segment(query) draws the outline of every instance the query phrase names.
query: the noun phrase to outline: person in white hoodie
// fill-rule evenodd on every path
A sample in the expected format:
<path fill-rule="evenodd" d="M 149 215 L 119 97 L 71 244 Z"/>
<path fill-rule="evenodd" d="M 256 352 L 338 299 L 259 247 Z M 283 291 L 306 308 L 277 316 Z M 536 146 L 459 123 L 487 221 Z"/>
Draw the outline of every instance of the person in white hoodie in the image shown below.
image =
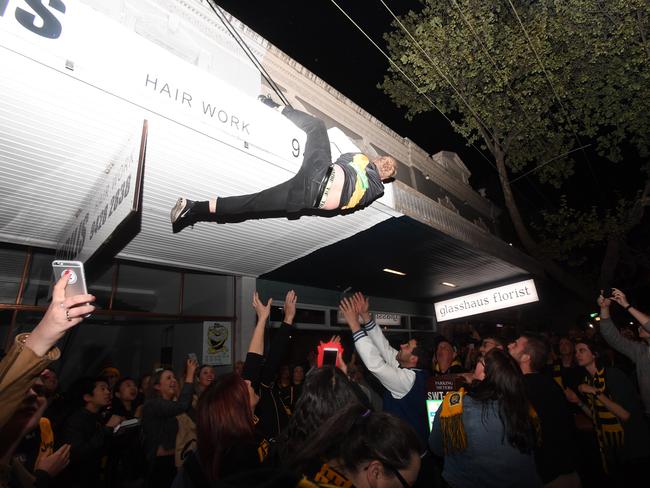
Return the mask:
<path fill-rule="evenodd" d="M 350 298 L 344 298 L 339 305 L 352 333 L 356 349 L 366 367 L 381 383 L 386 389 L 383 400 L 383 410 L 401 418 L 411 425 L 425 446 L 429 435 L 428 421 L 426 409 L 427 383 L 430 374 L 427 368 L 431 360 L 431 350 L 413 338 L 401 345 L 399 351 L 390 346 L 388 341 L 369 313 L 369 301 L 359 291 Z M 363 325 L 359 320 L 360 315 Z"/>

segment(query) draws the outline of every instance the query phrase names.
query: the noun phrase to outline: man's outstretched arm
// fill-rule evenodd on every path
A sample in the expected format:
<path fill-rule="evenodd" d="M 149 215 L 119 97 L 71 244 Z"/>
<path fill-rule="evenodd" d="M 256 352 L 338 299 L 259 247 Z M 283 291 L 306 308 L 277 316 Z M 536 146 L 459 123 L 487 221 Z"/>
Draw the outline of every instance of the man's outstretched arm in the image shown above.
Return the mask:
<path fill-rule="evenodd" d="M 394 398 L 399 399 L 406 395 L 410 391 L 413 386 L 416 376 L 412 370 L 399 368 L 391 365 L 386 362 L 382 356 L 374 343 L 359 323 L 357 310 L 351 299 L 346 298 L 341 301 L 340 308 L 353 334 L 356 349 L 368 370 L 374 374 L 386 389 L 388 389 Z"/>
<path fill-rule="evenodd" d="M 393 348 L 385 337 L 381 329 L 372 318 L 369 309 L 369 300 L 360 292 L 356 292 L 352 298 L 353 303 L 364 324 L 363 328 L 377 348 L 379 353 L 386 363 L 395 368 L 399 367 L 398 361 L 396 360 L 397 350 Z"/>

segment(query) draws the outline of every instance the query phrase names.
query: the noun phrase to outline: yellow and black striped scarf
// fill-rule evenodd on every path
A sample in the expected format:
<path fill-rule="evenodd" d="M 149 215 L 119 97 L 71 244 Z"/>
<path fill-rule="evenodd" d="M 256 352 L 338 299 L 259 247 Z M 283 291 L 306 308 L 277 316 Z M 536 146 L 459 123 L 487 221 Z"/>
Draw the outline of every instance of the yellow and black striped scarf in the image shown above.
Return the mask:
<path fill-rule="evenodd" d="M 463 387 L 459 391 L 447 393 L 442 401 L 440 424 L 442 441 L 445 454 L 463 451 L 467 446 L 467 437 L 462 419 L 463 405 L 463 399 L 465 395 L 465 391 Z"/>
<path fill-rule="evenodd" d="M 354 488 L 354 484 L 343 475 L 326 463 L 324 463 L 314 477 L 314 481 L 321 487 L 331 487 Z"/>
<path fill-rule="evenodd" d="M 600 449 L 603 466 L 607 473 L 607 465 L 604 451 L 608 448 L 622 446 L 624 441 L 624 433 L 623 428 L 618 418 L 606 408 L 604 404 L 598 399 L 598 394 L 604 394 L 607 398 L 611 398 L 606 385 L 605 368 L 597 369 L 593 377 L 587 376 L 585 379 L 587 384 L 594 387 L 599 392 L 595 395 L 588 395 L 588 400 L 592 415 L 592 419 L 597 436 Z"/>

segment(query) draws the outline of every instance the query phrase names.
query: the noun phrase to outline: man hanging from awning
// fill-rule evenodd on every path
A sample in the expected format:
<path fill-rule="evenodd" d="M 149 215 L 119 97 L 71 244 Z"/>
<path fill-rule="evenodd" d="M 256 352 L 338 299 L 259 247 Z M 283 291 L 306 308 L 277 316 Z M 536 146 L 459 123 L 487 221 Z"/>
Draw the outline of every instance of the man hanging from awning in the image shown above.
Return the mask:
<path fill-rule="evenodd" d="M 231 219 L 243 220 L 279 216 L 298 216 L 301 212 L 319 210 L 345 210 L 367 206 L 384 193 L 384 182 L 394 178 L 398 165 L 392 156 L 379 156 L 372 159 L 363 153 L 343 153 L 336 161 L 332 162 L 329 139 L 324 122 L 308 114 L 286 106 L 280 112 L 306 133 L 307 138 L 301 167 L 294 177 L 280 184 L 253 194 L 217 198 L 206 201 L 195 201 L 180 197 L 172 209 L 170 216 L 174 234 L 199 221 L 227 221 Z M 274 109 L 281 107 L 269 97 L 263 95 L 258 98 L 265 104 Z"/>

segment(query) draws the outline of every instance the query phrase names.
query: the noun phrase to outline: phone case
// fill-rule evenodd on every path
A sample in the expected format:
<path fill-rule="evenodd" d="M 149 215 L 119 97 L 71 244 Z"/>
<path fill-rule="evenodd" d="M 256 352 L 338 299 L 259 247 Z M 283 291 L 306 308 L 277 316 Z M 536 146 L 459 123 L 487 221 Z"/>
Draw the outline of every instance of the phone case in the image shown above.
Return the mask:
<path fill-rule="evenodd" d="M 58 281 L 66 270 L 71 270 L 71 275 L 65 290 L 66 297 L 88 293 L 83 263 L 79 261 L 68 261 L 56 260 L 52 262 L 55 281 Z"/>
<path fill-rule="evenodd" d="M 342 357 L 344 351 L 342 346 L 340 343 L 330 342 L 325 343 L 320 343 L 317 348 L 317 367 L 322 367 L 323 365 L 324 354 L 326 349 L 334 349 L 338 350 L 339 354 L 336 361 L 336 366 L 339 367 L 340 357 Z"/>

